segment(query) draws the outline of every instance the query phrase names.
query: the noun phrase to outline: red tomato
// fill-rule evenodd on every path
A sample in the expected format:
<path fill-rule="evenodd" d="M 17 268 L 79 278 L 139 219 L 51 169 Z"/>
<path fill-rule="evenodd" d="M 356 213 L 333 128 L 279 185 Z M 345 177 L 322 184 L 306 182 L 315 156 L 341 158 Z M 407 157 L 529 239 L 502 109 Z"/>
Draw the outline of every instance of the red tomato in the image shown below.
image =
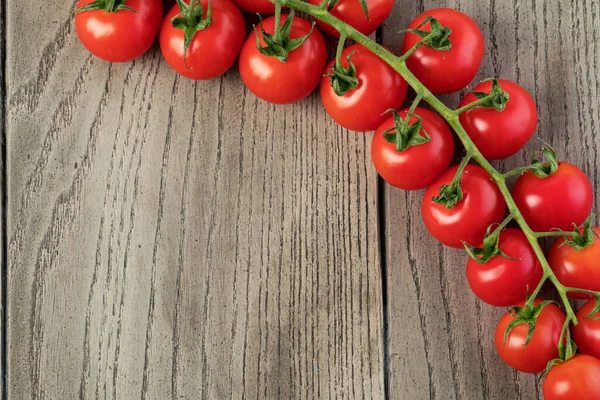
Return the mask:
<path fill-rule="evenodd" d="M 359 82 L 358 86 L 341 96 L 337 95 L 331 86 L 331 77 L 325 76 L 321 79 L 320 88 L 321 99 L 327 112 L 337 123 L 346 128 L 355 131 L 369 131 L 377 129 L 389 116 L 383 114 L 389 109 L 398 109 L 403 103 L 406 97 L 408 85 L 404 79 L 386 63 L 360 44 L 356 44 L 344 49 L 342 56 L 342 66 L 348 69 L 347 55 L 355 51 L 351 59 L 356 69 L 356 76 Z M 334 65 L 335 59 L 327 66 L 326 71 L 330 71 Z"/>
<path fill-rule="evenodd" d="M 588 318 L 588 316 L 595 306 L 596 304 L 596 299 L 591 299 L 579 309 L 576 315 L 579 324 L 573 327 L 573 339 L 577 345 L 578 349 L 581 353 L 587 354 L 599 359 L 600 359 L 600 312 L 598 312 L 592 317 L 597 319 Z"/>
<path fill-rule="evenodd" d="M 529 343 L 525 346 L 527 334 L 529 328 L 527 324 L 522 324 L 515 327 L 510 332 L 505 344 L 504 337 L 507 326 L 516 318 L 507 311 L 500 320 L 495 332 L 495 344 L 498 353 L 506 364 L 519 371 L 529 373 L 539 373 L 545 370 L 548 362 L 558 357 L 558 345 L 562 329 L 566 318 L 564 314 L 556 304 L 552 303 L 545 306 L 538 317 L 532 337 Z M 541 300 L 535 299 L 534 305 L 541 304 Z M 520 303 L 518 307 L 523 307 L 525 303 Z"/>
<path fill-rule="evenodd" d="M 484 264 L 480 264 L 476 261 L 470 258 L 467 264 L 467 277 L 469 284 L 475 295 L 488 304 L 500 307 L 507 307 L 526 300 L 527 292 L 531 293 L 538 286 L 543 274 L 543 269 L 524 233 L 520 230 L 510 228 L 501 231 L 499 241 L 499 249 L 513 260 L 498 256 L 491 259 Z"/>
<path fill-rule="evenodd" d="M 126 0 L 124 5 L 136 11 L 124 10 L 109 12 L 102 10 L 95 10 L 78 12 L 75 16 L 76 31 L 83 45 L 94 55 L 109 62 L 124 62 L 133 60 L 144 54 L 152 45 L 161 25 L 163 14 L 162 0 Z M 94 2 L 94 0 L 80 0 L 77 9 Z"/>
<path fill-rule="evenodd" d="M 568 244 L 563 244 L 566 238 L 559 238 L 553 245 L 548 255 L 548 262 L 559 280 L 564 286 L 596 291 L 600 291 L 600 239 L 596 239 L 592 244 L 580 250 L 576 250 Z M 588 299 L 593 296 L 582 293 L 568 293 L 570 297 L 581 299 Z M 593 228 L 596 233 L 600 234 L 600 228 Z M 583 233 L 583 229 L 580 229 L 580 233 Z"/>
<path fill-rule="evenodd" d="M 270 14 L 274 13 L 275 9 L 275 5 L 268 0 L 234 0 L 238 7 L 243 9 L 248 12 L 255 14 Z"/>
<path fill-rule="evenodd" d="M 435 113 L 426 109 L 417 107 L 413 113 L 422 118 L 422 127 L 429 135 L 431 140 L 426 143 L 410 147 L 403 151 L 397 152 L 395 144 L 389 142 L 384 138 L 383 131 L 394 127 L 394 117 L 390 117 L 378 128 L 372 139 L 371 154 L 374 165 L 379 174 L 390 184 L 404 190 L 412 190 L 423 189 L 433 182 L 450 164 L 454 151 L 454 143 L 452 133 L 442 118 Z M 407 108 L 398 113 L 404 120 L 408 112 Z M 415 123 L 418 119 L 414 116 L 409 119 L 409 124 Z M 422 160 L 428 160 L 427 167 L 423 169 Z M 425 137 L 423 130 L 421 130 L 421 136 Z"/>
<path fill-rule="evenodd" d="M 248 89 L 263 100 L 276 104 L 283 104 L 296 102 L 306 97 L 314 90 L 322 76 L 326 63 L 327 51 L 323 36 L 315 29 L 308 40 L 295 50 L 289 53 L 288 61 L 284 63 L 273 57 L 264 55 L 257 49 L 255 33 L 253 31 L 244 44 L 240 55 L 239 66 L 241 76 Z M 292 24 L 290 38 L 294 39 L 307 35 L 312 27 L 311 23 L 301 18 L 295 17 Z M 274 17 L 269 17 L 263 21 L 263 27 L 266 32 L 272 34 L 274 30 Z M 288 15 L 281 15 L 281 25 L 287 19 Z M 259 33 L 263 47 L 262 34 Z"/>
<path fill-rule="evenodd" d="M 460 114 L 460 122 L 467 133 L 484 156 L 489 159 L 501 159 L 511 156 L 521 149 L 532 137 L 536 128 L 538 116 L 537 108 L 532 98 L 527 91 L 517 84 L 507 80 L 498 80 L 500 86 L 510 97 L 504 110 L 499 112 L 492 108 L 477 108 Z M 485 81 L 473 89 L 472 91 L 490 93 L 492 81 Z M 477 99 L 470 91 L 459 104 L 459 108 L 469 104 Z"/>
<path fill-rule="evenodd" d="M 456 10 L 447 8 L 440 8 L 427 11 L 416 18 L 409 24 L 409 29 L 415 29 L 426 17 L 431 16 L 438 20 L 445 27 L 449 27 L 452 31 L 449 38 L 452 45 L 450 50 L 442 51 L 434 50 L 424 45 L 407 58 L 407 66 L 424 85 L 434 93 L 445 94 L 461 90 L 471 82 L 477 73 L 484 55 L 484 40 L 482 32 L 474 21 L 466 15 Z M 402 49 L 402 55 L 409 50 L 423 38 L 413 33 L 406 33 Z M 419 29 L 429 31 L 429 22 Z"/>
<path fill-rule="evenodd" d="M 432 199 L 439 194 L 440 187 L 451 183 L 456 174 L 458 167 L 452 167 L 440 176 L 429 188 L 425 193 L 422 205 L 422 216 L 428 231 L 438 240 L 449 247 L 463 248 L 463 241 L 470 244 L 481 244 L 489 225 L 501 222 L 505 214 L 506 204 L 500 191 L 483 168 L 470 164 L 466 166 L 461 182 L 461 188 L 463 192 L 463 198 L 454 207 L 449 209 L 444 205 L 435 203 Z"/>
<path fill-rule="evenodd" d="M 600 400 L 600 360 L 590 356 L 578 354 L 569 360 L 563 363 L 554 365 L 550 370 L 544 381 L 542 387 L 544 400 Z"/>
<path fill-rule="evenodd" d="M 197 32 L 190 43 L 186 56 L 187 66 L 184 61 L 184 30 L 173 27 L 171 20 L 180 13 L 179 5 L 175 5 L 167 15 L 163 23 L 160 34 L 160 42 L 161 50 L 168 64 L 180 74 L 191 79 L 201 80 L 214 78 L 223 74 L 233 65 L 245 40 L 246 35 L 244 18 L 238 8 L 228 0 L 211 2 L 212 14 L 212 21 L 208 27 Z M 202 0 L 204 15 L 206 15 L 209 0 Z M 210 55 L 210 62 L 207 62 L 207 55 Z"/>
<path fill-rule="evenodd" d="M 593 191 L 589 180 L 581 170 L 572 164 L 561 162 L 556 172 L 547 178 L 539 178 L 533 172 L 529 171 L 520 176 L 515 185 L 512 194 L 516 204 L 527 222 L 535 232 L 550 231 L 551 229 L 572 230 L 574 222 L 578 227 L 583 223 L 591 211 L 593 204 Z"/>
<path fill-rule="evenodd" d="M 332 15 L 355 28 L 363 34 L 368 35 L 374 32 L 385 20 L 390 14 L 394 5 L 394 0 L 366 0 L 369 16 L 368 20 L 359 1 L 360 0 L 341 0 L 329 11 Z M 322 22 L 317 19 L 316 22 L 325 32 L 339 39 L 339 32 L 329 25 Z M 316 5 L 320 4 L 322 0 L 308 0 L 309 3 Z"/>

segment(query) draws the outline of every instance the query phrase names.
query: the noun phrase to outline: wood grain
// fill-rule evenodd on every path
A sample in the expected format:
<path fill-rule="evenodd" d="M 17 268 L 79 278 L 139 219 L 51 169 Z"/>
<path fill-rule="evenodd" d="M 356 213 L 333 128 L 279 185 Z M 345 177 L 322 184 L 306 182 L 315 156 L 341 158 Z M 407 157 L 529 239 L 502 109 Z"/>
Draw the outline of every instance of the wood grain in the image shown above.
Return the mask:
<path fill-rule="evenodd" d="M 5 290 L 6 278 L 6 215 L 6 142 L 5 117 L 5 81 L 4 77 L 5 55 L 5 14 L 4 5 L 0 2 L 0 39 L 0 75 L 0 168 L 1 172 L 0 177 L 0 250 L 0 297 L 2 300 L 0 303 L 0 398 L 5 399 L 5 392 L 6 364 L 5 351 L 6 339 L 5 335 L 6 325 L 6 294 Z"/>
<path fill-rule="evenodd" d="M 496 353 L 492 338 L 496 323 L 503 311 L 478 302 L 471 292 L 464 276 L 466 257 L 463 251 L 443 248 L 430 237 L 420 218 L 422 192 L 405 193 L 386 186 L 384 198 L 387 278 L 389 305 L 389 378 L 391 399 L 534 399 L 542 397 L 535 376 L 517 373 L 502 363 Z M 600 12 L 598 2 L 592 1 L 541 0 L 523 1 L 438 1 L 422 0 L 396 8 L 383 28 L 383 43 L 396 51 L 400 50 L 402 38 L 397 32 L 421 12 L 430 8 L 447 6 L 459 9 L 473 17 L 482 29 L 486 39 L 486 54 L 478 80 L 491 76 L 500 77 L 517 81 L 532 93 L 538 106 L 540 114 L 536 137 L 521 153 L 495 165 L 504 170 L 527 163 L 530 155 L 541 147 L 541 140 L 551 143 L 562 157 L 582 167 L 589 175 L 598 194 L 598 157 L 600 153 L 600 138 L 597 134 L 600 117 L 597 93 L 600 82 L 598 67 Z M 447 105 L 456 106 L 461 95 L 444 96 Z M 596 210 L 600 204 L 597 197 Z"/>
<path fill-rule="evenodd" d="M 77 399 L 81 398 L 148 399 L 383 398 L 383 359 L 381 282 L 377 221 L 377 177 L 368 158 L 368 136 L 344 132 L 327 118 L 316 95 L 294 106 L 274 106 L 263 103 L 246 91 L 235 69 L 215 81 L 197 83 L 175 76 L 156 49 L 133 63 L 111 65 L 91 57 L 79 43 L 72 24 L 72 2 L 51 1 L 24 14 L 15 3 L 8 2 L 8 69 L 9 286 L 8 389 L 10 399 Z"/>

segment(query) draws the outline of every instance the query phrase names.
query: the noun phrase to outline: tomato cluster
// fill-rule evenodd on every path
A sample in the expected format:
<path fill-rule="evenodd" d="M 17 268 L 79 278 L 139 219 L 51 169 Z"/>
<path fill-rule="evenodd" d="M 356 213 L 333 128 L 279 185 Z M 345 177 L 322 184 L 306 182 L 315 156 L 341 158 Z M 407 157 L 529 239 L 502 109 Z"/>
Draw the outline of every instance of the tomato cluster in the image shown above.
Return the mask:
<path fill-rule="evenodd" d="M 395 63 L 383 61 L 381 54 L 389 50 L 355 44 L 345 48 L 346 35 L 341 36 L 336 57 L 327 64 L 327 49 L 322 35 L 308 20 L 294 16 L 294 9 L 281 15 L 281 6 L 264 0 L 179 0 L 164 19 L 161 0 L 80 0 L 75 18 L 77 31 L 82 43 L 95 55 L 107 61 L 120 62 L 136 59 L 148 50 L 157 36 L 166 62 L 181 75 L 197 81 L 221 76 L 239 59 L 239 72 L 247 88 L 258 97 L 273 104 L 295 103 L 306 97 L 320 84 L 320 94 L 325 110 L 340 125 L 353 131 L 375 131 L 371 145 L 372 160 L 378 173 L 391 185 L 406 190 L 424 190 L 421 211 L 425 226 L 436 239 L 449 247 L 465 248 L 470 256 L 466 268 L 467 280 L 476 296 L 490 305 L 510 308 L 497 325 L 495 344 L 500 357 L 509 365 L 522 372 L 538 373 L 550 366 L 543 388 L 546 399 L 600 399 L 600 229 L 591 226 L 593 191 L 589 180 L 578 167 L 558 159 L 549 145 L 544 147 L 545 161 L 534 159 L 531 165 L 502 176 L 481 159 L 501 159 L 514 155 L 532 138 L 539 118 L 534 100 L 524 88 L 511 81 L 499 79 L 485 80 L 468 92 L 447 121 L 459 121 L 467 140 L 467 156 L 459 166 L 449 167 L 454 153 L 454 140 L 450 128 L 439 114 L 418 106 L 426 89 L 419 90 L 411 107 L 402 109 L 409 87 Z M 484 36 L 474 20 L 455 9 L 439 8 L 422 13 L 408 25 L 398 63 L 407 66 L 406 79 L 418 79 L 430 93 L 452 93 L 466 88 L 476 76 L 484 55 Z M 364 35 L 373 32 L 390 15 L 393 0 L 307 0 L 319 7 L 319 17 L 324 9 Z M 567 315 L 554 303 L 536 298 L 542 285 L 550 276 L 569 296 L 589 300 L 576 315 L 578 322 L 571 334 L 581 354 L 576 354 L 570 331 L 573 313 Z M 252 13 L 276 14 L 265 19 L 246 37 L 245 20 L 239 8 Z M 547 265 L 537 241 L 545 236 L 560 236 L 549 251 Z M 509 197 L 505 178 L 520 174 Z M 324 32 L 340 38 L 336 29 L 317 19 Z M 506 227 L 515 218 L 525 230 Z M 482 166 L 469 163 L 473 156 Z"/>

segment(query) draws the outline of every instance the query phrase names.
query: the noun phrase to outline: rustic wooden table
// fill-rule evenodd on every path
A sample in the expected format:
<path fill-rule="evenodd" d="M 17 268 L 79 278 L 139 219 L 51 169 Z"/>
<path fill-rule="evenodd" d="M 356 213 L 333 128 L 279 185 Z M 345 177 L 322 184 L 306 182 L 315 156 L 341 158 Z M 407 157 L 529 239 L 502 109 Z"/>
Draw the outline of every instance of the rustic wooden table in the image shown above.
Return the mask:
<path fill-rule="evenodd" d="M 112 65 L 90 56 L 78 41 L 72 21 L 73 1 L 50 0 L 41 2 L 4 1 L 2 33 L 3 89 L 5 236 L 3 251 L 3 390 L 6 399 L 286 399 L 295 398 L 384 399 L 540 399 L 537 377 L 513 372 L 497 358 L 491 336 L 501 311 L 481 304 L 470 291 L 464 277 L 465 253 L 443 248 L 428 235 L 418 214 L 422 192 L 407 193 L 391 189 L 380 181 L 370 162 L 370 135 L 343 131 L 327 117 L 316 94 L 293 106 L 274 106 L 261 102 L 245 89 L 235 68 L 220 79 L 196 83 L 175 75 L 155 48 L 136 62 Z M 497 76 L 518 81 L 532 93 L 540 109 L 538 137 L 555 145 L 561 157 L 574 161 L 589 174 L 598 194 L 600 143 L 600 6 L 597 0 L 424 0 L 399 2 L 376 38 L 397 52 L 403 36 L 397 32 L 423 10 L 444 5 L 461 9 L 477 20 L 488 42 L 480 77 Z M 519 155 L 497 165 L 508 168 L 525 163 L 542 142 L 536 138 Z M 460 95 L 444 97 L 446 103 L 456 105 Z"/>

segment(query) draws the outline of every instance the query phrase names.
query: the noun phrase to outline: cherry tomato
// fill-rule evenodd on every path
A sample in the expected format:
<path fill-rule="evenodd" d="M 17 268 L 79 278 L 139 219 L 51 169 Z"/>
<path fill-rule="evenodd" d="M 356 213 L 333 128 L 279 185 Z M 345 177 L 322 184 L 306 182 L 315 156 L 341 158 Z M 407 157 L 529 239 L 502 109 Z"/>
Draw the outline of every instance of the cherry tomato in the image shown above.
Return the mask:
<path fill-rule="evenodd" d="M 600 291 L 600 239 L 596 239 L 593 243 L 580 250 L 576 250 L 568 244 L 565 244 L 565 238 L 559 238 L 552 246 L 548 255 L 548 262 L 559 280 L 564 286 L 596 291 Z M 588 299 L 592 297 L 590 294 L 578 293 L 568 293 L 568 296 L 579 299 Z M 600 228 L 593 228 L 596 233 L 600 235 Z M 583 228 L 581 228 L 579 233 L 583 233 Z"/>
<path fill-rule="evenodd" d="M 467 264 L 467 277 L 469 284 L 475 295 L 488 304 L 500 307 L 507 307 L 526 300 L 526 295 L 534 290 L 542 278 L 543 272 L 541 265 L 525 235 L 521 230 L 509 228 L 501 231 L 499 241 L 499 249 L 509 257 L 514 259 L 497 256 L 482 264 L 470 258 Z"/>
<path fill-rule="evenodd" d="M 456 10 L 447 8 L 439 8 L 427 11 L 416 18 L 409 24 L 409 29 L 416 29 L 426 17 L 431 16 L 438 20 L 443 26 L 452 29 L 449 38 L 452 49 L 441 51 L 429 48 L 425 44 L 407 58 L 407 66 L 426 87 L 434 93 L 446 94 L 458 91 L 467 86 L 474 78 L 477 73 L 484 55 L 484 37 L 476 23 L 468 16 Z M 419 35 L 412 33 L 406 33 L 402 49 L 403 55 L 422 39 Z M 419 29 L 429 31 L 430 24 L 428 23 Z"/>
<path fill-rule="evenodd" d="M 109 12 L 102 10 L 83 11 L 76 13 L 75 18 L 76 30 L 83 45 L 94 55 L 106 61 L 113 62 L 124 62 L 133 60 L 144 54 L 153 44 L 162 22 L 163 8 L 161 0 L 121 0 L 126 7 L 130 7 L 133 11 L 125 9 Z M 80 0 L 77 9 L 94 2 L 94 0 Z"/>
<path fill-rule="evenodd" d="M 489 159 L 501 159 L 511 156 L 521 149 L 532 137 L 536 128 L 538 116 L 537 108 L 532 98 L 527 91 L 517 84 L 507 80 L 498 80 L 502 90 L 508 93 L 510 97 L 503 111 L 499 112 L 492 108 L 477 108 L 460 114 L 460 122 L 467 133 L 484 156 Z M 490 93 L 492 81 L 485 81 L 473 89 L 472 91 Z M 459 108 L 468 105 L 477 99 L 470 91 L 459 104 Z"/>
<path fill-rule="evenodd" d="M 430 142 L 410 147 L 403 151 L 397 152 L 395 144 L 388 142 L 384 137 L 384 131 L 395 126 L 393 116 L 389 117 L 377 130 L 372 139 L 371 154 L 374 165 L 379 174 L 390 184 L 404 190 L 416 190 L 425 188 L 441 175 L 451 162 L 454 151 L 454 143 L 452 133 L 442 118 L 435 113 L 426 109 L 417 107 L 413 113 L 421 117 L 422 121 L 422 127 L 431 138 Z M 398 113 L 404 120 L 408 112 L 407 108 Z M 414 116 L 407 122 L 410 124 L 415 123 L 418 119 Z M 427 160 L 427 167 L 423 167 L 423 160 Z M 425 133 L 421 130 L 421 136 L 425 137 Z"/>
<path fill-rule="evenodd" d="M 578 349 L 581 353 L 587 354 L 599 359 L 600 359 L 600 312 L 595 313 L 592 318 L 588 318 L 590 313 L 596 305 L 596 299 L 591 299 L 579 309 L 576 315 L 579 324 L 573 327 L 573 339 L 577 345 Z"/>
<path fill-rule="evenodd" d="M 237 5 L 239 7 L 250 13 L 257 14 L 273 14 L 275 10 L 275 4 L 267 0 L 233 0 Z"/>
<path fill-rule="evenodd" d="M 544 400 L 600 400 L 600 360 L 590 356 L 577 354 L 569 360 L 560 364 L 556 364 L 551 368 L 542 385 Z"/>
<path fill-rule="evenodd" d="M 408 85 L 404 79 L 387 64 L 370 51 L 361 45 L 356 44 L 344 49 L 342 56 L 342 66 L 348 69 L 347 55 L 354 51 L 351 60 L 356 69 L 356 77 L 359 82 L 358 86 L 341 96 L 337 95 L 331 86 L 331 77 L 325 76 L 321 79 L 320 88 L 321 99 L 327 112 L 337 123 L 346 128 L 355 131 L 371 131 L 376 129 L 389 117 L 383 114 L 389 109 L 398 109 L 403 103 L 406 97 Z M 334 64 L 335 58 L 327 66 L 326 71 L 330 71 Z"/>
<path fill-rule="evenodd" d="M 208 27 L 197 32 L 190 43 L 186 55 L 187 67 L 184 61 L 184 30 L 173 27 L 171 20 L 180 13 L 179 5 L 175 5 L 167 15 L 163 23 L 160 34 L 160 42 L 161 50 L 168 64 L 180 74 L 191 79 L 200 80 L 215 78 L 226 72 L 234 63 L 246 38 L 245 21 L 239 9 L 230 0 L 211 1 L 212 15 L 212 21 Z M 209 0 L 202 0 L 204 15 L 206 15 Z M 207 55 L 210 55 L 209 62 L 207 62 Z"/>
<path fill-rule="evenodd" d="M 283 104 L 296 102 L 306 97 L 315 89 L 321 78 L 326 64 L 327 51 L 323 36 L 315 29 L 306 42 L 296 49 L 289 53 L 289 59 L 284 63 L 271 56 L 265 56 L 256 48 L 256 38 L 253 31 L 243 45 L 240 56 L 239 67 L 242 79 L 250 91 L 263 100 L 276 104 Z M 307 35 L 313 25 L 306 20 L 295 17 L 292 24 L 290 38 L 294 39 Z M 266 32 L 272 34 L 274 30 L 274 17 L 269 17 L 263 21 L 263 27 Z M 288 15 L 281 15 L 281 25 L 287 19 Z M 263 47 L 262 34 L 259 33 Z"/>
<path fill-rule="evenodd" d="M 575 166 L 566 162 L 561 162 L 556 172 L 547 178 L 540 178 L 530 171 L 523 174 L 516 182 L 512 193 L 516 204 L 527 222 L 535 232 L 550 231 L 551 229 L 572 230 L 574 222 L 577 226 L 582 224 L 590 213 L 593 203 L 593 191 L 589 180 L 583 172 Z"/>
<path fill-rule="evenodd" d="M 503 315 L 495 331 L 495 343 L 498 354 L 507 365 L 522 372 L 531 373 L 541 373 L 546 367 L 548 362 L 558 357 L 558 345 L 562 329 L 566 318 L 564 314 L 556 304 L 552 303 L 545 306 L 538 317 L 533 334 L 529 343 L 525 345 L 529 326 L 525 324 L 518 325 L 511 330 L 505 344 L 504 339 L 506 328 L 515 317 L 508 312 Z M 538 305 L 543 301 L 536 299 L 534 305 Z M 524 301 L 517 306 L 524 307 Z"/>
<path fill-rule="evenodd" d="M 481 244 L 489 225 L 501 222 L 505 214 L 506 204 L 500 191 L 483 168 L 470 164 L 466 167 L 460 183 L 463 193 L 463 197 L 454 207 L 448 208 L 444 205 L 436 203 L 431 199 L 439 194 L 441 185 L 449 185 L 455 177 L 458 167 L 452 167 L 440 176 L 429 188 L 425 193 L 422 204 L 422 216 L 428 231 L 438 240 L 449 247 L 463 248 L 463 241 L 470 244 Z"/>
<path fill-rule="evenodd" d="M 341 0 L 329 11 L 332 15 L 355 28 L 363 34 L 368 35 L 374 32 L 385 20 L 390 14 L 394 5 L 394 0 L 366 0 L 369 16 L 368 20 L 360 4 L 359 0 Z M 324 31 L 334 37 L 339 38 L 339 32 L 329 25 L 322 22 L 317 19 L 316 22 Z M 320 4 L 322 0 L 308 0 L 309 3 L 316 5 Z"/>

